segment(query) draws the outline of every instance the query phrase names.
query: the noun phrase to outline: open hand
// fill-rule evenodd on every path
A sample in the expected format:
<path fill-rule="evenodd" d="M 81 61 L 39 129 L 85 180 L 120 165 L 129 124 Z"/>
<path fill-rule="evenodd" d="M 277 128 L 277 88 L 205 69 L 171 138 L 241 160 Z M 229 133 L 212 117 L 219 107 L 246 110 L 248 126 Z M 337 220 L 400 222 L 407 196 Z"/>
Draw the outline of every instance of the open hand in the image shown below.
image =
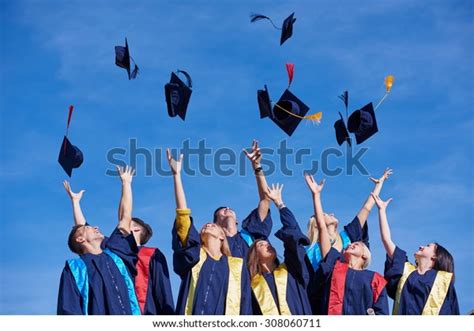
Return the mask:
<path fill-rule="evenodd" d="M 373 193 L 371 193 L 371 194 L 374 199 L 377 206 L 380 210 L 386 210 L 387 207 L 393 199 L 391 198 L 387 199 L 389 200 L 384 201 L 377 195 L 376 195 Z"/>
<path fill-rule="evenodd" d="M 130 166 L 125 166 L 125 168 L 118 166 L 116 166 L 118 172 L 121 179 L 122 183 L 131 183 L 134 175 L 135 174 L 135 170 Z"/>
<path fill-rule="evenodd" d="M 393 174 L 393 170 L 389 168 L 386 168 L 383 175 L 379 178 L 378 179 L 371 177 L 369 177 L 370 180 L 376 184 L 383 183 L 386 179 L 390 178 L 388 177 Z"/>
<path fill-rule="evenodd" d="M 166 152 L 167 153 L 167 157 L 170 168 L 174 175 L 178 174 L 181 172 L 182 166 L 183 154 L 180 154 L 179 159 L 180 160 L 176 160 L 172 157 L 170 149 L 168 148 Z"/>
<path fill-rule="evenodd" d="M 63 185 L 67 193 L 71 199 L 71 200 L 76 201 L 80 201 L 82 197 L 85 190 L 81 190 L 77 193 L 72 192 L 70 185 L 70 184 L 66 179 L 63 183 Z"/>
<path fill-rule="evenodd" d="M 325 179 L 322 180 L 319 184 L 314 180 L 313 176 L 307 173 L 304 175 L 305 179 L 305 180 L 309 188 L 313 194 L 320 194 L 323 189 L 325 183 Z"/>
<path fill-rule="evenodd" d="M 266 197 L 270 199 L 277 205 L 281 205 L 282 201 L 282 194 L 283 184 L 281 184 L 281 185 L 277 183 L 276 185 L 274 184 L 272 184 L 271 188 L 269 187 L 267 187 L 267 189 L 265 193 Z"/>
<path fill-rule="evenodd" d="M 258 141 L 257 140 L 253 140 L 253 141 L 250 154 L 246 149 L 243 149 L 244 152 L 247 157 L 251 162 L 254 169 L 255 169 L 260 166 L 260 162 L 262 158 L 262 155 L 260 149 L 258 145 Z"/>

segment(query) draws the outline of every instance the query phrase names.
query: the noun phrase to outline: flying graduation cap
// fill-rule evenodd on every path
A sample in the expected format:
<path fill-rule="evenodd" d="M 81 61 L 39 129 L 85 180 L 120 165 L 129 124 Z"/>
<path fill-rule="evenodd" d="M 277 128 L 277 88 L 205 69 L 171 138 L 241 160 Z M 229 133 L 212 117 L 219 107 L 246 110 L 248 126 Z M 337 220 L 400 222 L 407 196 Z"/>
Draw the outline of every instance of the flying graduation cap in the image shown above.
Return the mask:
<path fill-rule="evenodd" d="M 63 139 L 58 158 L 59 163 L 70 178 L 72 175 L 72 169 L 80 167 L 83 162 L 83 154 L 80 149 L 76 146 L 72 145 L 68 138 L 68 130 L 70 123 L 72 115 L 73 109 L 73 105 L 69 106 L 69 111 L 67 124 L 66 133 Z"/>
<path fill-rule="evenodd" d="M 170 82 L 165 85 L 165 94 L 167 106 L 168 113 L 170 117 L 178 116 L 184 121 L 186 116 L 187 108 L 192 92 L 192 80 L 190 75 L 185 71 L 181 70 L 177 70 L 176 73 L 172 72 L 171 75 Z M 186 83 L 181 80 L 178 76 L 179 73 L 183 74 L 186 79 Z"/>
<path fill-rule="evenodd" d="M 375 111 L 383 102 L 390 92 L 395 78 L 391 75 L 385 77 L 384 82 L 386 89 L 385 94 L 375 107 L 373 106 L 372 102 L 357 110 L 352 113 L 347 120 L 347 128 L 340 113 L 339 112 L 341 119 L 337 120 L 334 125 L 336 132 L 336 138 L 339 145 L 346 141 L 351 145 L 348 131 L 349 133 L 354 133 L 357 145 L 362 143 L 378 132 L 378 128 Z M 348 96 L 347 90 L 340 98 L 344 101 L 346 108 L 346 117 L 347 119 Z"/>
<path fill-rule="evenodd" d="M 130 55 L 127 38 L 125 38 L 125 47 L 121 46 L 115 46 L 115 64 L 119 67 L 123 68 L 127 70 L 129 80 L 134 79 L 135 79 L 139 71 L 139 69 L 132 57 Z M 134 68 L 132 72 L 130 72 L 131 69 L 130 60 L 132 60 L 134 65 Z"/>
<path fill-rule="evenodd" d="M 268 117 L 287 134 L 291 136 L 299 124 L 304 119 L 314 121 L 319 123 L 322 116 L 321 112 L 309 115 L 306 115 L 310 108 L 289 90 L 294 74 L 294 64 L 286 64 L 289 80 L 289 85 L 280 98 L 273 106 L 271 100 L 266 84 L 263 90 L 257 90 L 257 97 L 260 113 L 260 118 Z"/>
<path fill-rule="evenodd" d="M 283 23 L 281 28 L 280 28 L 275 25 L 270 17 L 260 14 L 252 14 L 250 15 L 251 21 L 251 23 L 264 19 L 269 20 L 275 29 L 281 30 L 280 45 L 281 45 L 292 36 L 293 32 L 293 24 L 295 23 L 296 19 L 295 17 L 294 19 L 294 13 L 293 13 L 285 19 Z"/>

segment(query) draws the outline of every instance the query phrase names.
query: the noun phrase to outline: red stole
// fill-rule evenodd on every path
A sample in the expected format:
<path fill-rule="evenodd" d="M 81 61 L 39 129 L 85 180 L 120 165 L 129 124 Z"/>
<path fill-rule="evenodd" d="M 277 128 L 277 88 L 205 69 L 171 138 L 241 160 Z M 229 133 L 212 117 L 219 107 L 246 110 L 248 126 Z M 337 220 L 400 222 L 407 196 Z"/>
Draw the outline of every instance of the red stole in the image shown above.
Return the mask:
<path fill-rule="evenodd" d="M 136 265 L 137 271 L 137 275 L 135 279 L 135 288 L 136 294 L 140 308 L 142 314 L 143 314 L 147 296 L 149 274 L 150 260 L 155 252 L 156 248 L 145 247 L 141 247 L 138 254 L 138 261 Z"/>

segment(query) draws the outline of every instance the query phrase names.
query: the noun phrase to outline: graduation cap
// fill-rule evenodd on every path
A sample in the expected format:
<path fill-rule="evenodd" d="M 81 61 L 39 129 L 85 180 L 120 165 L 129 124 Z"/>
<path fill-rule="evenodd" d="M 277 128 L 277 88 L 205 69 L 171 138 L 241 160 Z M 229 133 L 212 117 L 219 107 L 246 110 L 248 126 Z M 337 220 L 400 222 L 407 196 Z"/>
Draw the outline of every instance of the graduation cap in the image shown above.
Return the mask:
<path fill-rule="evenodd" d="M 353 112 L 348 119 L 348 131 L 355 134 L 357 144 L 360 144 L 369 138 L 373 135 L 378 132 L 378 128 L 373 105 L 371 102 L 362 108 Z"/>
<path fill-rule="evenodd" d="M 339 146 L 343 144 L 346 140 L 350 147 L 351 146 L 351 142 L 349 134 L 345 123 L 341 113 L 339 111 L 340 119 L 338 120 L 334 123 L 334 127 L 335 129 L 337 142 Z"/>
<path fill-rule="evenodd" d="M 83 154 L 80 149 L 76 146 L 72 145 L 68 138 L 65 135 L 64 137 L 58 157 L 58 161 L 62 167 L 69 177 L 73 176 L 72 175 L 72 169 L 80 167 L 83 162 Z"/>
<path fill-rule="evenodd" d="M 115 46 L 115 64 L 119 67 L 123 68 L 127 70 L 129 80 L 134 79 L 135 79 L 138 73 L 139 69 L 130 55 L 129 50 L 127 38 L 125 38 L 125 47 L 121 46 Z M 132 72 L 130 72 L 131 68 L 130 64 L 130 60 L 132 60 L 134 64 L 134 68 Z"/>
<path fill-rule="evenodd" d="M 68 130 L 72 116 L 72 114 L 74 107 L 69 105 L 69 111 L 66 132 L 61 147 L 58 158 L 59 163 L 70 178 L 72 175 L 72 169 L 80 167 L 83 162 L 83 154 L 80 149 L 76 146 L 72 145 L 67 136 L 68 134 Z"/>
<path fill-rule="evenodd" d="M 283 23 L 281 28 L 280 28 L 275 25 L 270 17 L 260 14 L 252 14 L 250 15 L 252 23 L 260 20 L 265 19 L 269 20 L 273 27 L 279 30 L 281 30 L 280 45 L 281 45 L 292 36 L 293 32 L 293 24 L 295 23 L 296 19 L 295 17 L 294 19 L 294 11 L 292 14 L 285 19 Z"/>
<path fill-rule="evenodd" d="M 304 119 L 320 122 L 322 114 L 321 112 L 309 115 L 309 116 L 306 115 L 310 108 L 289 90 L 294 74 L 294 64 L 286 64 L 289 80 L 289 85 L 280 98 L 272 107 L 272 104 L 266 84 L 263 90 L 257 90 L 257 97 L 260 113 L 260 118 L 270 117 L 270 119 L 286 133 L 291 136 L 296 129 L 300 122 Z"/>
<path fill-rule="evenodd" d="M 191 96 L 192 90 L 192 80 L 190 76 L 187 72 L 178 69 L 176 73 L 172 72 L 171 75 L 170 82 L 165 85 L 165 94 L 168 112 L 170 117 L 174 117 L 177 115 L 184 121 L 186 116 L 187 108 Z M 182 73 L 186 78 L 186 84 L 176 74 Z"/>
<path fill-rule="evenodd" d="M 337 141 L 339 145 L 342 145 L 346 140 L 350 147 L 351 145 L 351 140 L 343 117 L 341 113 L 339 111 L 340 119 L 335 122 L 334 125 L 336 136 Z M 344 91 L 339 97 L 343 102 L 345 106 L 346 112 L 346 120 L 347 118 L 348 102 L 349 98 L 348 91 Z"/>

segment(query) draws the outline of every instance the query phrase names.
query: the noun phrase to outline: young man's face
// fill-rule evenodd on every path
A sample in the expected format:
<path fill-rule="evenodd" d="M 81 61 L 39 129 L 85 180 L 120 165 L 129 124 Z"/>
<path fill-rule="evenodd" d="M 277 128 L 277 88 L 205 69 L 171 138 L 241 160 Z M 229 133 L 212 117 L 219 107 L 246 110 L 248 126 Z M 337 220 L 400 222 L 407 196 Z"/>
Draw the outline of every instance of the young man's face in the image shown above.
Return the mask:
<path fill-rule="evenodd" d="M 137 243 L 141 242 L 142 236 L 146 230 L 145 229 L 143 226 L 136 222 L 132 220 L 130 229 Z"/>
<path fill-rule="evenodd" d="M 91 242 L 104 239 L 104 235 L 100 232 L 99 227 L 95 226 L 86 225 L 76 231 L 78 231 L 78 236 L 76 237 L 79 242 Z"/>
<path fill-rule="evenodd" d="M 230 208 L 228 207 L 227 207 L 219 209 L 216 213 L 216 223 L 221 226 L 223 227 L 227 227 L 228 222 L 236 222 L 236 215 L 234 211 Z"/>

